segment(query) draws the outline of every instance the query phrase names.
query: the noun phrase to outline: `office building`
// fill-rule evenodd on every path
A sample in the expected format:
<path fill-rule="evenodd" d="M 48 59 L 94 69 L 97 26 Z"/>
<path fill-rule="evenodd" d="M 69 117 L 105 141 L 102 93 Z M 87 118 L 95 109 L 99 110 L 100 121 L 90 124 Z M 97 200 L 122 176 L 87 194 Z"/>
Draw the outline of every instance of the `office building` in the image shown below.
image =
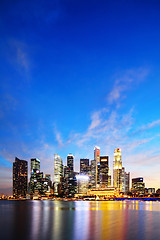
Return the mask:
<path fill-rule="evenodd" d="M 133 178 L 132 181 L 132 188 L 131 192 L 134 194 L 139 195 L 141 195 L 145 193 L 145 183 L 143 182 L 143 178 L 141 177 L 137 178 Z"/>
<path fill-rule="evenodd" d="M 105 188 L 108 187 L 108 167 L 109 157 L 107 156 L 101 156 L 100 159 L 100 165 L 98 173 L 99 177 L 99 181 L 100 185 L 101 188 Z"/>
<path fill-rule="evenodd" d="M 130 191 L 130 172 L 125 172 L 125 194 L 128 194 Z"/>
<path fill-rule="evenodd" d="M 74 158 L 73 154 L 68 154 L 67 158 L 67 162 L 68 170 L 69 177 L 73 176 L 74 168 Z"/>
<path fill-rule="evenodd" d="M 63 177 L 63 163 L 61 158 L 58 154 L 54 154 L 54 194 L 57 195 L 58 195 L 58 185 L 60 182 L 61 177 Z"/>
<path fill-rule="evenodd" d="M 95 188 L 96 186 L 96 161 L 95 160 L 91 160 L 91 188 Z"/>
<path fill-rule="evenodd" d="M 115 149 L 114 154 L 113 169 L 113 187 L 115 187 L 121 191 L 122 189 L 122 183 L 121 179 L 122 169 L 121 151 L 121 149 Z"/>
<path fill-rule="evenodd" d="M 95 146 L 94 151 L 94 159 L 96 162 L 96 175 L 95 182 L 96 188 L 98 184 L 99 186 L 99 172 L 100 158 L 100 148 L 97 146 Z"/>
<path fill-rule="evenodd" d="M 125 169 L 126 168 L 122 167 L 121 176 L 121 192 L 125 193 L 125 179 L 126 181 L 125 176 Z"/>
<path fill-rule="evenodd" d="M 28 162 L 24 160 L 21 160 L 16 157 L 15 160 L 15 162 L 13 164 L 13 196 L 16 198 L 25 198 L 27 193 L 28 177 Z"/>
<path fill-rule="evenodd" d="M 37 181 L 37 177 L 39 180 L 39 176 L 41 176 L 42 176 L 42 173 L 39 175 L 40 171 L 40 160 L 37 158 L 32 158 L 31 161 L 31 169 L 30 184 L 30 192 L 31 194 L 35 193 L 36 190 L 38 190 Z"/>
<path fill-rule="evenodd" d="M 80 174 L 89 175 L 89 159 L 80 159 Z"/>
<path fill-rule="evenodd" d="M 82 174 L 81 176 L 81 174 L 76 176 L 77 182 L 77 193 L 80 194 L 87 194 L 88 190 L 89 178 L 89 176 L 85 175 Z"/>

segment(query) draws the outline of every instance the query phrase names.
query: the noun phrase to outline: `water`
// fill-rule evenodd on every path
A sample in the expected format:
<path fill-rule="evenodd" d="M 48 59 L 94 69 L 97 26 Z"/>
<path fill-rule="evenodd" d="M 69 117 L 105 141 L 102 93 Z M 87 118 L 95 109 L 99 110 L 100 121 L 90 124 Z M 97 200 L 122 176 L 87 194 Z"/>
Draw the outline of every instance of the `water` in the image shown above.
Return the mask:
<path fill-rule="evenodd" d="M 0 200 L 0 239 L 3 240 L 21 240 L 25 239 L 30 240 L 90 240 L 98 239 L 110 240 L 128 240 L 137 239 L 141 240 L 158 239 L 160 238 L 160 202 L 123 201 L 90 202 L 80 201 L 73 202 L 55 201 L 4 201 Z"/>

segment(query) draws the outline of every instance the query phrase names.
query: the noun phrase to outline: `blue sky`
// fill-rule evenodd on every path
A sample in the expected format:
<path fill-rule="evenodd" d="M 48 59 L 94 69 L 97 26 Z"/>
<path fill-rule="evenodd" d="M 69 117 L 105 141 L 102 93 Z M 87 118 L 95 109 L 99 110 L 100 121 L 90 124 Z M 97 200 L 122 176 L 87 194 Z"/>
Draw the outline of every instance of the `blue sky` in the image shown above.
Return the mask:
<path fill-rule="evenodd" d="M 12 166 L 15 156 L 29 161 L 31 157 L 38 157 L 41 161 L 41 170 L 45 173 L 53 174 L 53 153 L 58 153 L 66 164 L 66 157 L 68 153 L 73 153 L 75 157 L 75 169 L 79 170 L 79 159 L 85 157 L 93 159 L 93 150 L 95 145 L 100 146 L 102 155 L 109 155 L 112 170 L 114 149 L 118 147 L 122 148 L 122 158 L 123 164 L 133 177 L 143 176 L 147 187 L 160 187 L 159 169 L 160 165 L 160 100 L 159 93 L 160 83 L 159 79 L 160 75 L 160 1 L 112 1 L 32 1 L 16 1 L 0 1 L 0 28 L 1 32 L 0 39 L 0 122 L 0 192 L 8 192 L 12 185 Z"/>

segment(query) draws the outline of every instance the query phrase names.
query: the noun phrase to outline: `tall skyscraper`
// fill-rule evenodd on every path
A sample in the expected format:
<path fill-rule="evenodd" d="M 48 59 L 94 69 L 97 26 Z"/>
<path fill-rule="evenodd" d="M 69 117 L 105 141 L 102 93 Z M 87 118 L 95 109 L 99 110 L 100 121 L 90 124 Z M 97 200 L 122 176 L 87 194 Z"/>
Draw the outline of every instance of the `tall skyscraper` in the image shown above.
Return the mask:
<path fill-rule="evenodd" d="M 57 196 L 58 194 L 58 184 L 60 184 L 61 177 L 63 177 L 63 163 L 61 158 L 58 154 L 54 154 L 54 192 Z"/>
<path fill-rule="evenodd" d="M 13 164 L 13 196 L 16 198 L 22 197 L 26 197 L 27 192 L 28 178 L 28 162 L 24 160 L 21 160 L 16 157 L 15 160 L 15 162 Z"/>
<path fill-rule="evenodd" d="M 107 156 L 101 156 L 100 159 L 100 169 L 99 173 L 100 187 L 108 187 L 108 167 L 109 157 Z"/>
<path fill-rule="evenodd" d="M 122 188 L 121 186 L 121 192 L 125 193 L 126 194 L 129 192 L 130 186 L 129 187 L 130 183 L 130 173 L 125 172 L 125 168 L 123 167 L 122 166 L 121 180 L 121 184 Z"/>
<path fill-rule="evenodd" d="M 130 172 L 125 172 L 125 192 L 127 195 L 130 190 Z"/>
<path fill-rule="evenodd" d="M 125 192 L 125 169 L 126 168 L 122 167 L 121 178 L 121 190 L 124 194 Z"/>
<path fill-rule="evenodd" d="M 73 154 L 68 154 L 67 158 L 67 162 L 68 170 L 69 177 L 72 177 L 73 176 L 74 168 L 74 158 Z"/>
<path fill-rule="evenodd" d="M 94 188 L 96 187 L 96 160 L 91 160 L 91 187 Z"/>
<path fill-rule="evenodd" d="M 113 186 L 117 188 L 121 191 L 122 187 L 122 183 L 121 179 L 122 169 L 121 152 L 121 149 L 115 149 L 114 154 L 113 169 Z"/>
<path fill-rule="evenodd" d="M 97 146 L 95 146 L 94 151 L 94 159 L 96 162 L 96 175 L 95 184 L 97 188 L 97 184 L 99 184 L 97 182 L 99 181 L 98 176 L 98 166 L 100 162 L 100 148 Z"/>
<path fill-rule="evenodd" d="M 40 160 L 37 158 L 32 158 L 31 161 L 31 169 L 30 184 L 30 192 L 31 194 L 35 193 L 36 190 L 38 190 L 37 182 L 39 178 L 39 175 L 38 175 L 40 172 Z M 43 179 L 43 176 L 42 177 Z"/>
<path fill-rule="evenodd" d="M 80 174 L 89 175 L 89 159 L 80 159 Z"/>

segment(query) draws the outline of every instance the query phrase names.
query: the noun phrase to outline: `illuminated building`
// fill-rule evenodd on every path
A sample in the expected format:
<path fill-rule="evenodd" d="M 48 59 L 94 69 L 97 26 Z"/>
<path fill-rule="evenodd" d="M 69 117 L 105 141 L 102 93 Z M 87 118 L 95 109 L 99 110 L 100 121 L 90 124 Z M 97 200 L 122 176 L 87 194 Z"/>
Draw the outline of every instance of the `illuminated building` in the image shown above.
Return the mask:
<path fill-rule="evenodd" d="M 126 168 L 122 167 L 121 176 L 121 192 L 125 193 L 125 169 Z"/>
<path fill-rule="evenodd" d="M 103 187 L 105 187 L 103 188 L 108 187 L 108 161 L 109 157 L 107 156 L 101 156 L 100 159 L 100 168 L 98 169 L 101 169 L 97 172 L 99 172 L 99 179 L 101 189 Z"/>
<path fill-rule="evenodd" d="M 157 189 L 156 192 L 156 194 L 160 195 L 160 189 Z"/>
<path fill-rule="evenodd" d="M 139 178 L 133 178 L 132 181 L 132 188 L 131 192 L 134 194 L 141 195 L 139 194 L 144 194 L 145 192 L 145 183 L 143 182 L 143 178 L 141 177 Z"/>
<path fill-rule="evenodd" d="M 73 154 L 69 153 L 71 154 L 68 154 L 67 159 L 67 170 L 66 168 L 68 176 L 67 184 L 68 186 L 66 187 L 68 187 L 67 191 L 68 193 L 68 197 L 74 197 L 75 193 L 77 193 L 77 181 L 75 175 L 76 177 L 76 173 L 74 173 L 74 158 Z"/>
<path fill-rule="evenodd" d="M 63 177 L 63 165 L 61 157 L 57 154 L 54 154 L 54 194 L 58 195 L 58 185 L 60 182 L 60 178 Z"/>
<path fill-rule="evenodd" d="M 89 175 L 89 159 L 80 159 L 80 174 Z"/>
<path fill-rule="evenodd" d="M 64 183 L 64 195 L 67 196 L 68 196 L 68 185 L 69 177 L 68 166 L 64 166 L 64 181 L 63 179 Z"/>
<path fill-rule="evenodd" d="M 31 161 L 31 169 L 30 184 L 30 192 L 32 195 L 35 191 L 36 189 L 37 191 L 37 179 L 38 175 L 40 172 L 40 160 L 37 158 L 32 158 Z"/>
<path fill-rule="evenodd" d="M 125 172 L 125 192 L 127 195 L 130 191 L 130 172 Z"/>
<path fill-rule="evenodd" d="M 69 177 L 73 176 L 74 168 L 74 158 L 73 154 L 68 154 L 67 158 L 67 162 L 68 170 Z"/>
<path fill-rule="evenodd" d="M 16 198 L 23 197 L 21 198 L 26 197 L 27 192 L 28 178 L 28 162 L 24 160 L 21 160 L 16 157 L 15 160 L 15 162 L 13 164 L 13 196 Z"/>
<path fill-rule="evenodd" d="M 114 154 L 113 169 L 113 186 L 117 188 L 121 191 L 122 189 L 122 184 L 121 180 L 122 168 L 121 153 L 121 149 L 115 149 Z"/>
<path fill-rule="evenodd" d="M 155 194 L 155 188 L 145 188 L 145 194 Z"/>
<path fill-rule="evenodd" d="M 74 197 L 74 196 L 77 192 L 77 181 L 76 177 L 77 173 L 74 172 L 72 176 L 73 177 L 69 177 L 68 184 L 68 197 Z"/>
<path fill-rule="evenodd" d="M 123 167 L 122 166 L 121 179 L 121 187 L 122 185 L 121 192 L 122 192 L 126 194 L 129 192 L 130 188 L 130 173 L 125 172 L 125 168 Z"/>
<path fill-rule="evenodd" d="M 89 177 L 86 175 L 78 175 L 76 176 L 77 182 L 77 190 L 78 194 L 87 194 L 88 189 Z"/>
<path fill-rule="evenodd" d="M 109 167 L 108 174 L 108 187 L 111 187 L 111 171 Z"/>
<path fill-rule="evenodd" d="M 97 146 L 95 146 L 94 151 L 94 159 L 96 162 L 96 171 L 95 184 L 96 188 L 98 183 L 99 184 L 98 168 L 100 161 L 100 148 Z"/>
<path fill-rule="evenodd" d="M 47 191 L 48 193 L 50 190 L 49 183 L 50 183 L 48 179 L 44 177 L 43 176 L 43 172 L 39 172 L 41 173 L 37 173 L 37 177 L 34 189 L 34 193 L 37 194 L 42 195 L 40 196 L 45 196 Z"/>
<path fill-rule="evenodd" d="M 95 160 L 91 160 L 91 187 L 94 188 L 96 187 L 96 161 Z"/>
<path fill-rule="evenodd" d="M 121 196 L 120 195 L 119 191 L 115 188 L 113 187 L 110 187 L 106 188 L 92 189 L 88 190 L 88 194 L 89 196 L 93 196 L 101 198 L 109 198 L 114 197 L 112 198 L 117 197 Z"/>
<path fill-rule="evenodd" d="M 45 174 L 45 179 L 48 181 L 50 189 L 52 186 L 51 175 L 49 174 Z"/>

